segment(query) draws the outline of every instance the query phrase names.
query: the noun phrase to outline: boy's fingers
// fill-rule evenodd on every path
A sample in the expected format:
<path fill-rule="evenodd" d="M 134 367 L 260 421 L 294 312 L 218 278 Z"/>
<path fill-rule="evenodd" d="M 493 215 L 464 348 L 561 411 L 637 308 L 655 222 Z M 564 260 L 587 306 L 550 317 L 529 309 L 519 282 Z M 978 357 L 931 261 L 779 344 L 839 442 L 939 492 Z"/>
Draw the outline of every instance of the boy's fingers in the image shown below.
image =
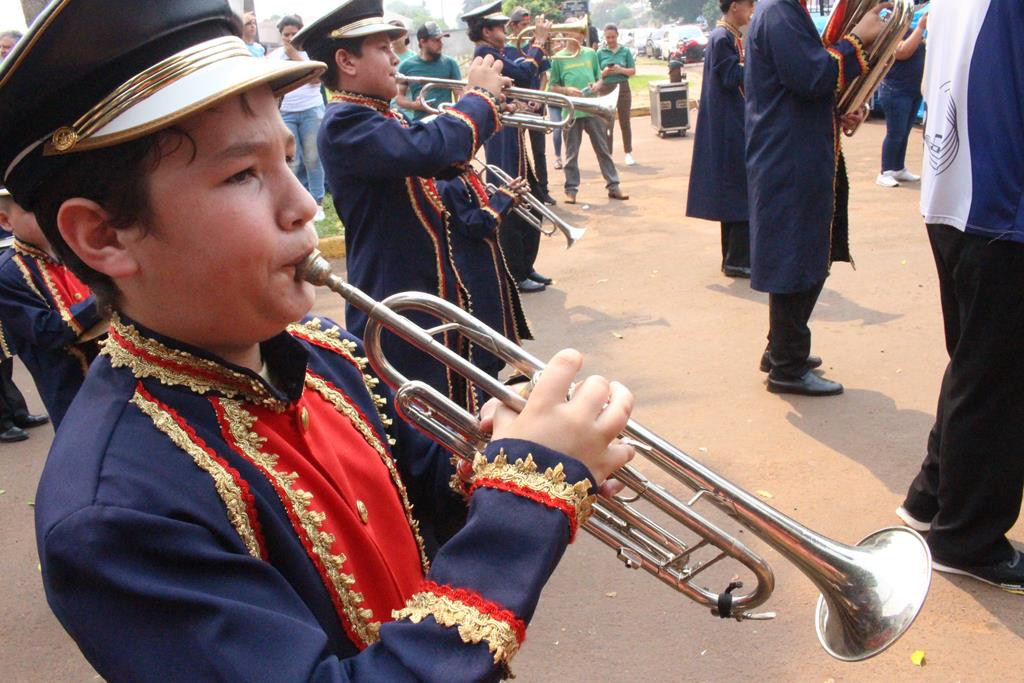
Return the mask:
<path fill-rule="evenodd" d="M 597 418 L 601 413 L 609 399 L 610 391 L 610 383 L 606 378 L 599 376 L 590 376 L 573 389 L 571 401 L 572 404 L 585 406 L 588 412 L 588 417 Z"/>
<path fill-rule="evenodd" d="M 634 394 L 620 382 L 610 382 L 607 404 L 596 420 L 597 427 L 603 434 L 616 435 L 623 431 L 634 407 Z"/>
<path fill-rule="evenodd" d="M 573 380 L 581 368 L 583 363 L 582 355 L 574 349 L 564 349 L 553 356 L 541 374 L 534 387 L 529 399 L 527 409 L 534 406 L 538 409 L 546 409 L 564 403 L 565 399 Z"/>

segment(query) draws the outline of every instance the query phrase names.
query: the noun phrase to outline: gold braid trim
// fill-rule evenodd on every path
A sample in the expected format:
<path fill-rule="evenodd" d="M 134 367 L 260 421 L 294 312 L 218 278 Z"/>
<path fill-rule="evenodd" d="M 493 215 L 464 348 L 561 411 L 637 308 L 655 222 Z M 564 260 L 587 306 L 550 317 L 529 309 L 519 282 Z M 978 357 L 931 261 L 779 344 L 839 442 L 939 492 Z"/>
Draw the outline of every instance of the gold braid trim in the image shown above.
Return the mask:
<path fill-rule="evenodd" d="M 286 408 L 285 403 L 273 397 L 263 383 L 255 376 L 250 376 L 231 369 L 217 362 L 196 356 L 184 350 L 174 349 L 141 334 L 132 324 L 125 324 L 115 312 L 111 319 L 108 337 L 101 343 L 100 353 L 109 357 L 112 367 L 128 367 L 137 379 L 154 378 L 167 386 L 183 386 L 201 395 L 211 392 L 217 392 L 228 398 L 243 398 L 250 402 L 281 412 Z"/>
<path fill-rule="evenodd" d="M 45 285 L 49 291 L 58 311 L 66 325 L 78 336 L 82 335 L 84 330 L 72 314 L 69 305 L 64 299 L 60 291 L 56 286 L 45 264 L 40 264 L 39 270 Z"/>
<path fill-rule="evenodd" d="M 12 358 L 13 356 L 8 345 L 2 325 L 0 323 L 0 357 L 4 360 Z"/>
<path fill-rule="evenodd" d="M 248 513 L 243 493 L 231 474 L 201 446 L 193 440 L 171 415 L 159 405 L 136 391 L 131 401 L 142 412 L 151 419 L 155 427 L 166 435 L 173 444 L 190 456 L 198 467 L 209 474 L 212 479 L 217 493 L 225 505 L 228 518 L 240 537 L 250 555 L 257 559 L 261 558 L 260 546 Z"/>
<path fill-rule="evenodd" d="M 589 518 L 595 496 L 589 494 L 590 482 L 585 480 L 572 484 L 567 482 L 562 463 L 540 472 L 530 453 L 525 459 L 519 459 L 510 464 L 503 448 L 492 462 L 478 452 L 473 462 L 473 478 L 470 486 L 497 488 L 521 495 L 566 512 L 573 510 L 574 516 L 569 519 L 573 532 Z"/>
<path fill-rule="evenodd" d="M 470 644 L 486 643 L 489 650 L 493 655 L 493 663 L 506 665 L 519 651 L 521 639 L 517 637 L 515 629 L 507 622 L 484 613 L 478 608 L 446 595 L 442 595 L 429 591 L 422 591 L 414 594 L 402 609 L 393 611 L 392 615 L 395 620 L 407 619 L 416 625 L 427 617 L 433 617 L 438 624 L 445 627 L 456 627 L 463 642 Z"/>
<path fill-rule="evenodd" d="M 263 451 L 265 439 L 251 429 L 257 420 L 239 401 L 221 400 L 220 404 L 223 409 L 232 440 L 239 450 L 269 477 L 282 497 L 282 503 L 291 508 L 298 525 L 297 531 L 305 534 L 309 549 L 321 565 L 330 583 L 328 589 L 335 593 L 344 618 L 355 635 L 367 646 L 379 640 L 380 623 L 374 620 L 372 611 L 360 606 L 364 601 L 364 596 L 351 588 L 355 583 L 355 579 L 341 570 L 346 558 L 345 554 L 333 554 L 330 549 L 336 538 L 321 528 L 327 515 L 308 508 L 313 496 L 308 492 L 292 486 L 298 477 L 296 472 L 284 473 L 277 470 L 278 455 Z"/>
<path fill-rule="evenodd" d="M 21 272 L 26 283 L 31 290 L 41 300 L 48 305 L 48 302 L 36 285 L 33 278 L 32 274 L 24 260 L 25 256 L 21 254 L 17 254 L 11 259 L 18 267 Z"/>
<path fill-rule="evenodd" d="M 336 388 L 329 386 L 325 380 L 306 374 L 306 385 L 317 392 L 326 400 L 334 406 L 336 410 L 347 418 L 371 447 L 375 450 L 388 471 L 402 503 L 408 524 L 417 544 L 424 574 L 429 572 L 430 564 L 423 539 L 420 533 L 418 521 L 413 517 L 413 506 L 408 497 L 408 493 L 395 464 L 393 459 L 354 406 L 349 402 L 349 398 Z"/>

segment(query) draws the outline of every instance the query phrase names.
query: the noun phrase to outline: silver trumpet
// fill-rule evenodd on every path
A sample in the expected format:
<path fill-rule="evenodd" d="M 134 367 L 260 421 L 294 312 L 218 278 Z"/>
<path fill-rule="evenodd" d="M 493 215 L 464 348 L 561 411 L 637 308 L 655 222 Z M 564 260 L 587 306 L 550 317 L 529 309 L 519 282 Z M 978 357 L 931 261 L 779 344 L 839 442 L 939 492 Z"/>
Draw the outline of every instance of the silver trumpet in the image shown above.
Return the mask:
<path fill-rule="evenodd" d="M 561 231 L 566 240 L 566 249 L 570 248 L 585 234 L 586 229 L 573 226 L 561 218 L 532 193 L 527 192 L 522 195 L 529 208 L 517 205 L 513 209 L 523 220 L 546 236 L 553 236 L 556 231 Z M 487 180 L 485 171 L 489 171 L 506 187 L 515 179 L 498 166 L 491 164 L 482 164 L 483 168 L 478 174 L 490 193 L 496 192 L 498 188 Z M 553 225 L 550 229 L 545 228 L 545 219 Z"/>
<path fill-rule="evenodd" d="M 854 546 L 838 543 L 801 525 L 730 482 L 647 429 L 630 420 L 622 435 L 644 456 L 696 493 L 688 500 L 679 500 L 628 464 L 613 475 L 627 486 L 623 495 L 599 498 L 584 528 L 613 549 L 628 567 L 641 568 L 722 618 L 765 619 L 775 615 L 750 612 L 767 600 L 774 587 L 774 574 L 766 562 L 739 540 L 718 528 L 693 508 L 698 501 L 707 500 L 752 531 L 804 573 L 820 590 L 815 622 L 819 640 L 828 654 L 845 661 L 860 661 L 884 651 L 909 628 L 924 603 L 930 583 L 931 560 L 927 545 L 918 533 L 901 526 L 875 531 Z M 421 292 L 396 293 L 380 303 L 332 273 L 328 262 L 315 251 L 297 269 L 296 278 L 329 288 L 369 316 L 364 339 L 366 355 L 375 372 L 395 390 L 396 411 L 424 433 L 459 457 L 470 459 L 487 444 L 488 436 L 479 430 L 479 420 L 421 381 L 407 379 L 391 365 L 382 352 L 381 335 L 385 329 L 438 360 L 514 410 L 523 410 L 525 399 L 435 339 L 441 333 L 454 331 L 531 377 L 545 369 L 541 361 L 451 303 Z M 739 593 L 736 581 L 719 593 L 697 585 L 694 580 L 710 566 L 727 557 L 737 561 L 753 574 L 757 583 L 749 592 Z M 641 498 L 703 538 L 691 547 L 630 504 Z M 423 329 L 401 313 L 408 310 L 426 313 L 443 321 L 432 329 Z M 712 560 L 697 562 L 691 559 L 694 552 L 710 545 L 719 552 Z"/>
<path fill-rule="evenodd" d="M 568 127 L 574 121 L 574 114 L 577 110 L 600 118 L 610 125 L 615 120 L 618 92 L 618 85 L 610 93 L 601 97 L 574 97 L 553 92 L 514 87 L 504 89 L 504 94 L 512 99 L 560 108 L 563 117 L 555 122 L 542 115 L 523 113 L 501 113 L 500 118 L 502 124 L 531 130 L 537 130 L 548 133 Z M 438 108 L 430 106 L 426 101 L 427 93 L 432 89 L 439 88 L 457 91 L 467 87 L 467 81 L 462 80 L 409 76 L 399 74 L 394 78 L 401 84 L 422 86 L 417 99 L 432 115 L 442 113 L 445 104 Z"/>

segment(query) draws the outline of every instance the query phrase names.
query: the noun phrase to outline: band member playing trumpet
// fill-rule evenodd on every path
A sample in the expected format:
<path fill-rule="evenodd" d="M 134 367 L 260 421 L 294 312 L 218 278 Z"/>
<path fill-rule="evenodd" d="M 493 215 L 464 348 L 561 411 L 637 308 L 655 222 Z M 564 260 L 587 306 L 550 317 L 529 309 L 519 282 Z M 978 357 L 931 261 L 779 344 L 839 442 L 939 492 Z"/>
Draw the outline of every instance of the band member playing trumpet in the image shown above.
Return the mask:
<path fill-rule="evenodd" d="M 754 10 L 754 0 L 720 0 L 723 17 L 709 35 L 704 62 L 699 114 L 694 142 L 686 215 L 721 222 L 722 270 L 728 277 L 750 277 L 750 253 L 749 220 L 744 143 L 744 115 L 743 82 L 744 58 L 741 29 L 748 24 Z"/>
<path fill-rule="evenodd" d="M 395 69 L 397 62 L 389 44 L 403 29 L 388 25 L 382 28 L 363 19 L 381 15 L 380 0 L 354 0 L 306 28 L 296 37 L 312 57 L 329 65 L 322 80 L 333 95 L 318 140 L 332 195 L 345 226 L 347 270 L 349 281 L 378 300 L 399 291 L 413 290 L 432 293 L 472 312 L 472 306 L 452 250 L 450 214 L 433 179 L 440 174 L 456 175 L 474 156 L 481 144 L 500 128 L 498 102 L 505 80 L 501 76 L 502 64 L 491 59 L 476 59 L 467 73 L 468 88 L 453 107 L 431 121 L 411 123 L 388 105 L 396 93 Z M 464 406 L 472 405 L 473 397 L 463 381 L 425 354 L 387 334 L 384 349 L 403 374 L 414 374 Z M 349 306 L 346 313 L 346 329 L 360 336 L 367 320 L 363 313 Z M 454 335 L 444 334 L 445 343 L 455 345 Z M 427 316 L 412 316 L 429 327 Z"/>
<path fill-rule="evenodd" d="M 856 128 L 858 115 L 837 123 L 835 109 L 836 91 L 867 68 L 864 47 L 870 45 L 885 26 L 878 13 L 889 6 L 882 3 L 866 14 L 853 31 L 828 48 L 824 47 L 803 0 L 762 0 L 755 13 L 748 34 L 744 79 L 746 110 L 745 125 L 751 241 L 751 288 L 770 293 L 768 346 L 761 359 L 761 370 L 769 373 L 768 391 L 823 396 L 842 393 L 843 386 L 812 373 L 822 360 L 810 355 L 811 335 L 807 323 L 833 261 L 850 261 L 846 205 L 848 194 L 845 166 L 838 152 L 839 127 Z"/>
<path fill-rule="evenodd" d="M 468 26 L 468 36 L 476 45 L 474 57 L 490 57 L 504 62 L 502 74 L 511 79 L 516 87 L 535 88 L 541 73 L 550 67 L 544 48 L 547 41 L 550 22 L 538 16 L 533 42 L 523 50 L 507 44 L 506 27 L 509 18 L 501 13 L 501 0 L 496 0 L 460 17 Z M 518 216 L 509 216 L 498 233 L 511 270 L 518 283 L 519 290 L 526 293 L 543 291 L 551 279 L 535 271 L 534 264 L 539 250 L 540 234 Z M 513 177 L 527 178 L 534 195 L 543 196 L 525 148 L 525 130 L 508 126 L 485 143 L 487 164 L 497 165 Z"/>
<path fill-rule="evenodd" d="M 35 508 L 41 574 L 50 606 L 100 675 L 109 680 L 451 681 L 497 679 L 521 645 L 543 587 L 589 508 L 589 493 L 632 454 L 630 446 L 610 442 L 624 427 L 633 400 L 625 388 L 598 378 L 587 378 L 565 399 L 581 357 L 572 351 L 555 355 L 520 414 L 491 405 L 483 420 L 493 439 L 450 491 L 450 459 L 395 415 L 392 397 L 368 368 L 358 340 L 327 322 L 303 317 L 314 302 L 314 288 L 296 275 L 315 247 L 314 202 L 288 168 L 296 144 L 277 111 L 277 97 L 317 77 L 324 64 L 253 59 L 240 36 L 241 23 L 227 0 L 140 4 L 135 0 L 60 0 L 49 5 L 0 72 L 0 167 L 14 199 L 34 213 L 56 251 L 114 313 L 110 334 L 59 431 L 41 477 Z M 342 16 L 386 37 L 382 17 Z M 378 63 L 389 69 L 389 45 Z"/>

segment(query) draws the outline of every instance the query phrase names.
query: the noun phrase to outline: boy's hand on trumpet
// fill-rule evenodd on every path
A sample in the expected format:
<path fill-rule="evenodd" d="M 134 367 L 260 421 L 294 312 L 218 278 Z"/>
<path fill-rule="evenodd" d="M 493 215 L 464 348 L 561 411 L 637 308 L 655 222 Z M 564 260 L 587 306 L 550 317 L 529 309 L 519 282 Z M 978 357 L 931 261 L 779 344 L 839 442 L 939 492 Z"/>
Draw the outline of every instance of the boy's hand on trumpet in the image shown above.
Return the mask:
<path fill-rule="evenodd" d="M 481 428 L 491 431 L 493 439 L 510 438 L 528 440 L 575 458 L 585 464 L 599 485 L 604 484 L 610 475 L 633 458 L 633 447 L 616 439 L 626 425 L 634 404 L 633 394 L 621 384 L 598 376 L 590 376 L 573 387 L 573 381 L 583 364 L 583 357 L 577 350 L 565 349 L 556 354 L 541 374 L 529 396 L 522 412 L 517 413 L 495 400 L 489 401 L 481 411 Z M 612 483 L 602 486 L 603 494 L 613 487 Z"/>
<path fill-rule="evenodd" d="M 507 189 L 515 195 L 515 200 L 517 205 L 523 203 L 524 195 L 529 192 L 529 187 L 526 179 L 521 177 L 517 177 L 507 184 Z"/>
<path fill-rule="evenodd" d="M 499 60 L 495 60 L 491 54 L 483 57 L 476 57 L 469 65 L 466 78 L 468 88 L 478 87 L 487 91 L 500 101 L 503 99 L 503 91 L 512 85 L 512 80 L 502 76 L 503 62 Z"/>

